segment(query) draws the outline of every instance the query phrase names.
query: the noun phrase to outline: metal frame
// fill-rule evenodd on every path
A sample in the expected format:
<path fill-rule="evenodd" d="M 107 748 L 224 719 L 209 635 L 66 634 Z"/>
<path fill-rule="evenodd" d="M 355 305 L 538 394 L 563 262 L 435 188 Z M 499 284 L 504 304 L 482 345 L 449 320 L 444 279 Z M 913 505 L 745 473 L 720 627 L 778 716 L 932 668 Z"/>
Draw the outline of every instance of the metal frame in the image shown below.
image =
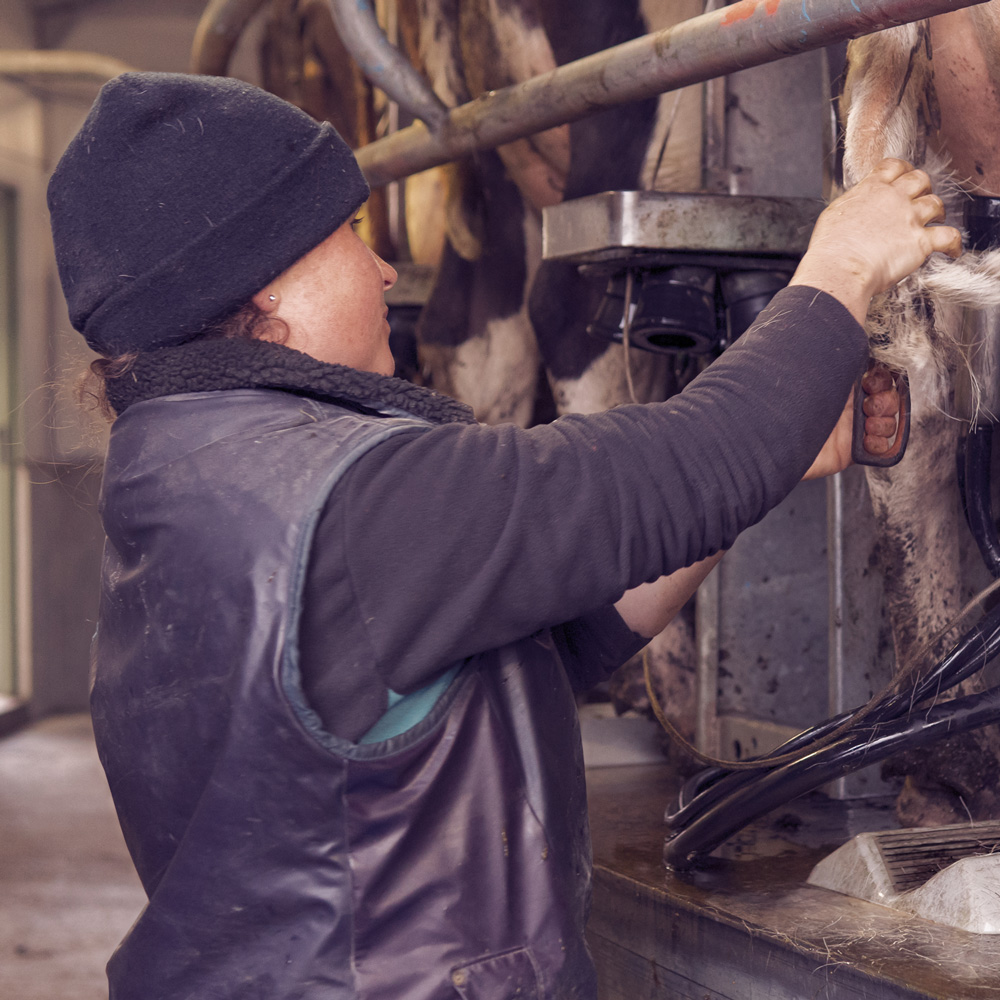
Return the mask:
<path fill-rule="evenodd" d="M 518 84 L 485 94 L 449 112 L 442 125 L 433 131 L 420 122 L 357 150 L 358 160 L 370 183 L 375 187 L 446 162 L 576 120 L 609 107 L 646 98 L 878 30 L 975 5 L 983 0 L 741 0 L 734 4 L 599 52 Z"/>
<path fill-rule="evenodd" d="M 380 186 L 438 165 L 573 121 L 615 105 L 643 99 L 875 31 L 980 4 L 985 0 L 739 0 L 664 30 L 642 36 L 509 87 L 487 93 L 448 112 L 426 82 L 387 39 L 377 23 L 371 0 L 328 0 L 341 37 L 370 81 L 422 121 L 358 149 L 357 158 L 371 185 Z M 192 72 L 223 74 L 240 33 L 266 0 L 211 0 L 199 24 L 191 59 Z"/>

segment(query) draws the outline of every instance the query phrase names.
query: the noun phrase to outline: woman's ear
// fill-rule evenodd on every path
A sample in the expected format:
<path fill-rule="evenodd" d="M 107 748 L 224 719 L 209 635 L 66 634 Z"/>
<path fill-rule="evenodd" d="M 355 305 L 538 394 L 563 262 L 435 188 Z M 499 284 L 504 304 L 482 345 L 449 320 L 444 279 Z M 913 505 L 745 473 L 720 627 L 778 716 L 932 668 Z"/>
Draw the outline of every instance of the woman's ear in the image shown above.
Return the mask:
<path fill-rule="evenodd" d="M 275 312 L 279 304 L 279 296 L 274 281 L 256 293 L 252 298 L 253 303 L 262 311 L 266 313 L 271 313 Z"/>

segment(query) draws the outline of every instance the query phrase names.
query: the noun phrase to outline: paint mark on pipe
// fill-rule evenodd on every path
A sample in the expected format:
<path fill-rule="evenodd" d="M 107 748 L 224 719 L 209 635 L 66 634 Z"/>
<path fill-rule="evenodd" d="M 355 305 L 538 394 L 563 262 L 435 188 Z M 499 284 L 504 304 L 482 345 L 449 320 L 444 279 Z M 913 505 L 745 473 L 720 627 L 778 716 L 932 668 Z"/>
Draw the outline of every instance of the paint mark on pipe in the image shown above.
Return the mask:
<path fill-rule="evenodd" d="M 743 20 L 749 19 L 756 12 L 757 8 L 763 5 L 767 15 L 773 15 L 777 10 L 781 0 L 738 0 L 740 1 L 728 7 L 725 15 L 721 23 L 725 26 Z"/>

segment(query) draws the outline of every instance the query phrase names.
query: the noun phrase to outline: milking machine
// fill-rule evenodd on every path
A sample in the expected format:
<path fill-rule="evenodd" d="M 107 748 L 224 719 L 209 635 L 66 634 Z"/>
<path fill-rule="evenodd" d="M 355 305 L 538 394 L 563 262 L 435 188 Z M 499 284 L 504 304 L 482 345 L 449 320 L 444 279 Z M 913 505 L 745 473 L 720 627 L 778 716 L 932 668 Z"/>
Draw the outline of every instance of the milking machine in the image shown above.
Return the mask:
<path fill-rule="evenodd" d="M 591 335 L 685 358 L 713 359 L 744 332 L 777 291 L 787 284 L 823 204 L 817 199 L 667 193 L 650 191 L 613 191 L 577 199 L 546 209 L 543 231 L 543 258 L 576 263 L 581 274 L 604 288 L 604 296 L 586 331 Z"/>

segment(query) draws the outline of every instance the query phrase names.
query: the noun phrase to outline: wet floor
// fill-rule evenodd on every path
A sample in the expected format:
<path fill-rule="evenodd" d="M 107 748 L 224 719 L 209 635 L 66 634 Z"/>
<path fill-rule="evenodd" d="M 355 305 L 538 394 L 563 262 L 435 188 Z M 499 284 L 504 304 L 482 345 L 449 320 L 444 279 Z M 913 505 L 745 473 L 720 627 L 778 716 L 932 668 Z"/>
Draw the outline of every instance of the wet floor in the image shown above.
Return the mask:
<path fill-rule="evenodd" d="M 139 913 L 145 899 L 126 851 L 85 715 L 53 717 L 22 732 L 0 739 L 0 996 L 4 1000 L 106 1000 L 108 993 L 104 966 L 113 949 Z"/>
<path fill-rule="evenodd" d="M 938 998 L 942 1000 L 1000 999 L 1000 935 L 973 935 L 806 884 L 812 865 L 857 833 L 893 825 L 888 803 L 856 810 L 820 796 L 799 800 L 748 828 L 717 852 L 701 870 L 687 875 L 668 872 L 661 861 L 664 838 L 663 812 L 675 789 L 666 767 L 652 766 L 591 770 L 588 780 L 595 862 L 595 895 L 591 930 L 597 956 L 613 970 L 603 978 L 604 1000 L 629 996 L 709 998 L 713 1000 L 757 1000 Z"/>

